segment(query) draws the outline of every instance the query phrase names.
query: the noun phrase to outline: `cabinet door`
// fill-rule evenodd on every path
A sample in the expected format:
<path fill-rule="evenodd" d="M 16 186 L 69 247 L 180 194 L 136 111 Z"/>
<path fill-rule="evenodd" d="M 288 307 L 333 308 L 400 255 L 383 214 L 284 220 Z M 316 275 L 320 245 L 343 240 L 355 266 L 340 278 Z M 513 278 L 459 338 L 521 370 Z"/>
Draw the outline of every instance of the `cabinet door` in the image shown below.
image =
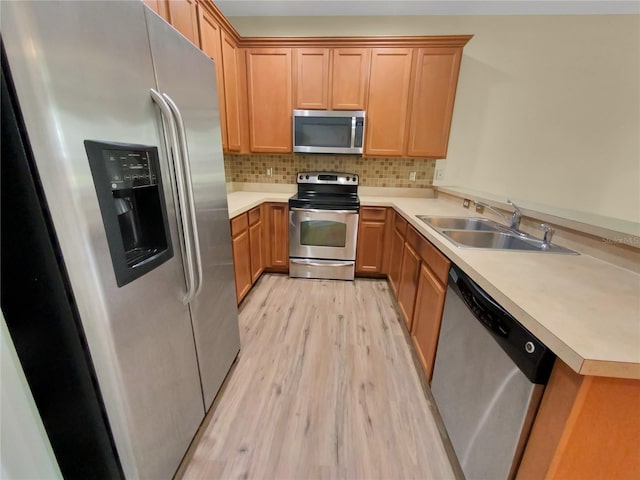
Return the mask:
<path fill-rule="evenodd" d="M 248 217 L 246 213 L 233 218 L 231 222 L 232 247 L 235 278 L 237 304 L 241 301 L 250 289 L 252 284 L 250 258 L 250 244 L 248 224 Z"/>
<path fill-rule="evenodd" d="M 391 286 L 397 299 L 398 298 L 400 283 L 400 278 L 404 245 L 404 237 L 397 229 L 392 229 L 391 248 L 389 266 L 389 278 Z"/>
<path fill-rule="evenodd" d="M 169 18 L 167 0 L 144 0 L 142 1 L 164 19 L 169 22 Z"/>
<path fill-rule="evenodd" d="M 371 50 L 367 48 L 338 48 L 333 50 L 331 93 L 331 97 L 330 108 L 336 110 L 365 110 L 365 102 L 367 91 L 371 53 Z"/>
<path fill-rule="evenodd" d="M 261 217 L 261 207 L 257 207 L 248 212 L 249 218 L 250 261 L 251 267 L 251 284 L 255 283 L 263 272 L 265 263 L 264 260 L 263 223 Z"/>
<path fill-rule="evenodd" d="M 196 0 L 168 0 L 169 17 L 171 25 L 175 28 L 194 44 L 199 47 L 198 20 L 197 5 Z"/>
<path fill-rule="evenodd" d="M 250 148 L 252 152 L 264 152 L 287 153 L 292 151 L 292 123 L 291 48 L 265 48 L 263 49 L 248 49 L 246 53 L 248 85 L 250 136 Z"/>
<path fill-rule="evenodd" d="M 302 109 L 328 109 L 329 81 L 329 66 L 330 50 L 327 48 L 300 48 L 294 49 L 295 57 L 295 62 L 296 82 L 295 89 L 296 93 L 295 102 L 295 108 Z"/>
<path fill-rule="evenodd" d="M 237 46 L 234 40 L 226 32 L 222 31 L 221 36 L 222 61 L 224 80 L 225 98 L 224 106 L 226 118 L 226 127 L 228 142 L 228 151 L 239 152 L 241 148 L 241 134 L 242 130 L 241 126 L 240 79 L 238 62 L 241 60 Z"/>
<path fill-rule="evenodd" d="M 398 297 L 398 303 L 406 324 L 408 330 L 411 331 L 413 317 L 413 313 L 415 302 L 421 263 L 418 255 L 407 241 L 404 245 L 404 250 L 402 258 Z"/>
<path fill-rule="evenodd" d="M 427 379 L 431 381 L 436 350 L 440 329 L 446 293 L 446 289 L 427 266 L 423 264 L 420 270 L 412 328 L 412 339 Z"/>
<path fill-rule="evenodd" d="M 408 110 L 413 48 L 374 48 L 372 52 L 367 114 L 365 149 L 365 155 L 398 156 L 404 154 L 406 138 Z"/>
<path fill-rule="evenodd" d="M 267 258 L 267 266 L 273 271 L 288 271 L 289 261 L 288 222 L 289 213 L 287 204 L 272 203 L 267 205 L 266 209 L 267 217 L 267 239 L 266 244 L 268 253 Z"/>
<path fill-rule="evenodd" d="M 227 125 L 225 103 L 225 88 L 223 65 L 223 58 L 220 26 L 210 12 L 204 8 L 198 7 L 198 16 L 201 48 L 204 53 L 215 61 L 218 100 L 220 116 L 220 122 L 222 141 L 222 146 L 224 151 L 228 151 L 228 142 Z"/>
<path fill-rule="evenodd" d="M 387 214 L 387 209 L 383 207 L 362 207 L 360 211 L 360 220 L 358 230 L 358 235 L 356 257 L 356 274 L 383 274 L 384 248 L 385 235 L 387 230 L 386 218 Z"/>
<path fill-rule="evenodd" d="M 407 154 L 413 156 L 440 158 L 446 157 L 450 129 L 458 78 L 462 48 L 420 48 L 417 53 L 415 80 L 411 105 L 410 126 Z"/>

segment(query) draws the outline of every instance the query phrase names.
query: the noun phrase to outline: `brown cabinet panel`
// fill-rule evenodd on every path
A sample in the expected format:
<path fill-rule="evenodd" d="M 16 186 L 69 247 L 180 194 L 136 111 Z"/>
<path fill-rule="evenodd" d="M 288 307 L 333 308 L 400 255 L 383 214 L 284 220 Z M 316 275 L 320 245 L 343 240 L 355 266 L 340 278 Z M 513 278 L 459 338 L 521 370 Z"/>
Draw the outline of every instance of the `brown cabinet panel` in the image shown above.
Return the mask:
<path fill-rule="evenodd" d="M 431 381 L 444 304 L 447 289 L 424 263 L 420 269 L 420 273 L 413 317 L 412 333 L 412 339 L 427 379 Z"/>
<path fill-rule="evenodd" d="M 249 291 L 252 285 L 252 280 L 250 258 L 250 245 L 249 232 L 245 230 L 237 236 L 232 238 L 232 244 L 235 280 L 237 304 L 239 303 Z M 243 214 L 242 217 L 246 218 L 246 214 Z"/>
<path fill-rule="evenodd" d="M 368 84 L 371 53 L 371 50 L 367 48 L 337 48 L 333 50 L 332 71 L 332 79 L 330 108 L 336 110 L 364 110 Z"/>
<path fill-rule="evenodd" d="M 415 250 L 406 241 L 404 245 L 404 250 L 402 258 L 398 297 L 398 303 L 408 330 L 411 331 L 413 318 L 413 312 L 415 303 L 421 262 L 419 257 Z"/>
<path fill-rule="evenodd" d="M 206 55 L 213 59 L 215 63 L 217 91 L 220 116 L 220 122 L 223 151 L 228 149 L 228 141 L 227 126 L 225 104 L 225 87 L 223 65 L 223 59 L 221 39 L 221 28 L 211 13 L 206 8 L 198 7 L 198 18 L 201 49 Z"/>
<path fill-rule="evenodd" d="M 144 0 L 142 1 L 164 19 L 169 22 L 168 4 L 168 0 Z"/>
<path fill-rule="evenodd" d="M 388 275 L 391 286 L 394 293 L 397 299 L 399 292 L 401 268 L 405 241 L 403 231 L 395 228 L 391 228 L 391 241 L 389 262 Z M 399 215 L 394 213 L 395 218 L 394 222 L 397 226 Z M 406 226 L 406 220 L 404 225 Z"/>
<path fill-rule="evenodd" d="M 287 204 L 275 203 L 268 203 L 265 208 L 266 218 L 267 238 L 266 242 L 267 252 L 267 262 L 266 267 L 273 271 L 288 271 L 289 259 L 288 224 L 289 213 Z"/>
<path fill-rule="evenodd" d="M 198 19 L 197 4 L 196 0 L 169 0 L 168 2 L 169 18 L 171 25 L 175 28 L 194 44 L 199 47 Z"/>
<path fill-rule="evenodd" d="M 249 109 L 250 148 L 252 152 L 264 152 L 287 153 L 292 151 L 292 83 L 291 48 L 260 48 L 258 49 L 248 49 L 246 53 Z"/>
<path fill-rule="evenodd" d="M 359 215 L 361 220 L 376 221 L 385 222 L 387 215 L 387 207 L 361 207 Z"/>
<path fill-rule="evenodd" d="M 248 218 L 246 214 L 241 214 L 231 219 L 231 233 L 232 237 L 235 237 L 246 231 L 248 228 Z"/>
<path fill-rule="evenodd" d="M 265 263 L 264 260 L 264 241 L 263 224 L 259 217 L 259 214 L 261 207 L 257 207 L 249 212 L 249 223 L 252 225 L 249 228 L 250 252 L 251 278 L 251 284 L 256 282 L 264 270 Z M 251 224 L 252 213 L 256 211 L 258 212 L 257 218 L 258 218 L 257 222 Z M 255 212 L 252 217 L 256 217 Z"/>
<path fill-rule="evenodd" d="M 367 111 L 367 124 L 365 136 L 365 155 L 399 156 L 404 153 L 406 138 L 413 48 L 376 48 L 372 50 Z"/>
<path fill-rule="evenodd" d="M 420 48 L 417 52 L 413 97 L 411 103 L 410 127 L 407 151 L 408 156 L 415 156 L 439 158 L 446 157 L 450 129 L 462 51 L 462 48 L 440 48 Z"/>
<path fill-rule="evenodd" d="M 361 217 L 359 224 L 355 270 L 356 274 L 379 274 L 383 273 L 384 248 L 384 244 L 386 229 L 386 225 L 384 221 L 363 220 Z"/>
<path fill-rule="evenodd" d="M 432 244 L 427 240 L 420 236 L 420 240 L 417 245 L 417 250 L 423 262 L 425 262 L 438 280 L 442 283 L 446 285 L 448 281 L 448 274 L 450 266 L 450 261 Z"/>
<path fill-rule="evenodd" d="M 299 48 L 294 50 L 295 58 L 296 83 L 295 88 L 296 93 L 295 100 L 295 108 L 302 109 L 328 109 L 329 75 L 329 69 L 330 49 L 326 48 Z"/>
<path fill-rule="evenodd" d="M 222 69 L 223 75 L 220 79 L 218 85 L 220 89 L 220 83 L 224 83 L 224 102 L 220 104 L 221 113 L 224 107 L 225 117 L 225 125 L 227 140 L 227 147 L 229 151 L 238 152 L 241 150 L 242 121 L 241 108 L 241 92 L 240 75 L 238 63 L 241 59 L 237 46 L 234 41 L 226 32 L 221 31 Z"/>

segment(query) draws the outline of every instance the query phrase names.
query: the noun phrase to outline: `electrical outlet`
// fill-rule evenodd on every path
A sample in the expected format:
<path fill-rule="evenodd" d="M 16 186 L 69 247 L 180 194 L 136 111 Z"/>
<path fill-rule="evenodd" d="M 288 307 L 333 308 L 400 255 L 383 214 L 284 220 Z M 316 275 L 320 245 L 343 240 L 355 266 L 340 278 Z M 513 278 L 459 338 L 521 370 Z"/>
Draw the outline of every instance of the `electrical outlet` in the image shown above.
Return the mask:
<path fill-rule="evenodd" d="M 266 169 L 266 175 L 268 176 L 272 176 L 272 168 L 270 167 Z"/>
<path fill-rule="evenodd" d="M 471 201 L 470 199 L 466 199 L 466 197 L 463 201 L 463 207 L 468 209 L 470 205 Z"/>
<path fill-rule="evenodd" d="M 413 182 L 417 181 L 416 180 L 416 172 L 410 172 L 409 176 L 409 180 Z"/>

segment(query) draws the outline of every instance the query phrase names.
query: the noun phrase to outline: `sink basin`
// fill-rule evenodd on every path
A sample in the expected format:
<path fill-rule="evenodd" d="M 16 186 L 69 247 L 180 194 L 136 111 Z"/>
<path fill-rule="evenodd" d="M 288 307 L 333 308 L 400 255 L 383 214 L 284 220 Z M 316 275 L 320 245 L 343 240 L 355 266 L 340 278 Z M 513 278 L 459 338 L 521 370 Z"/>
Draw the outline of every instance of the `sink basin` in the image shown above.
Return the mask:
<path fill-rule="evenodd" d="M 553 253 L 578 254 L 578 252 L 553 244 L 543 247 L 543 241 L 486 218 L 480 217 L 445 217 L 418 215 L 417 218 L 447 237 L 458 247 L 465 248 L 491 249 Z"/>
<path fill-rule="evenodd" d="M 523 251 L 532 251 L 554 253 L 578 254 L 572 250 L 556 245 L 552 244 L 544 248 L 542 241 L 525 235 L 521 235 L 513 233 L 464 230 L 448 230 L 444 229 L 440 231 L 458 246 L 475 248 L 508 250 Z"/>
<path fill-rule="evenodd" d="M 418 218 L 427 224 L 437 229 L 467 230 L 482 231 L 499 231 L 506 228 L 498 223 L 486 218 L 476 217 L 442 217 L 420 216 L 419 214 Z"/>

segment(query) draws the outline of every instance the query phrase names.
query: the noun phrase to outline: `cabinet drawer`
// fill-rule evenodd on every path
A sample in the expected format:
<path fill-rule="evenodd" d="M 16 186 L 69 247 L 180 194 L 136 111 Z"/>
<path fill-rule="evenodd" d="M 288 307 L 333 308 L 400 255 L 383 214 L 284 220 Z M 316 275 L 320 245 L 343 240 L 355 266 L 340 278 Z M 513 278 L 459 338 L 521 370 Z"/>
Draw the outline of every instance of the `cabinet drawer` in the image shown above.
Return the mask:
<path fill-rule="evenodd" d="M 261 215 L 261 207 L 256 207 L 248 212 L 248 222 L 251 227 L 255 224 L 260 221 Z"/>
<path fill-rule="evenodd" d="M 417 232 L 413 226 L 409 226 L 406 233 L 406 241 L 417 253 L 419 250 L 419 246 L 424 240 L 420 233 Z"/>
<path fill-rule="evenodd" d="M 367 221 L 380 221 L 384 222 L 386 218 L 386 207 L 363 207 L 360 211 L 360 219 Z"/>
<path fill-rule="evenodd" d="M 248 228 L 248 223 L 247 214 L 245 213 L 231 219 L 231 233 L 232 237 L 235 237 L 246 231 Z"/>
<path fill-rule="evenodd" d="M 400 215 L 396 212 L 395 217 L 394 224 L 394 228 L 404 237 L 406 234 L 408 222 Z"/>
<path fill-rule="evenodd" d="M 450 261 L 441 253 L 427 240 L 421 237 L 417 247 L 417 251 L 423 262 L 425 262 L 438 279 L 445 285 L 447 284 L 447 278 L 450 265 Z"/>

